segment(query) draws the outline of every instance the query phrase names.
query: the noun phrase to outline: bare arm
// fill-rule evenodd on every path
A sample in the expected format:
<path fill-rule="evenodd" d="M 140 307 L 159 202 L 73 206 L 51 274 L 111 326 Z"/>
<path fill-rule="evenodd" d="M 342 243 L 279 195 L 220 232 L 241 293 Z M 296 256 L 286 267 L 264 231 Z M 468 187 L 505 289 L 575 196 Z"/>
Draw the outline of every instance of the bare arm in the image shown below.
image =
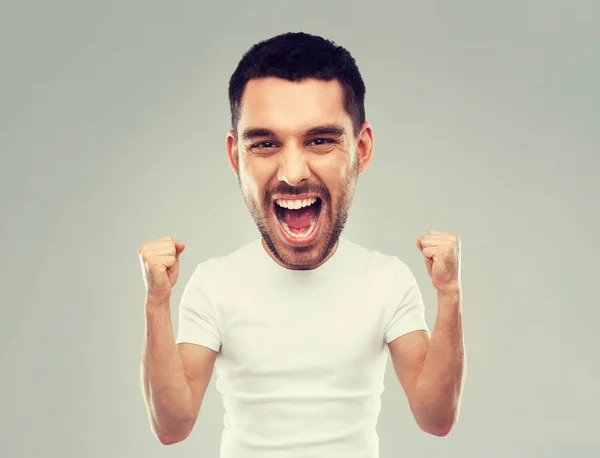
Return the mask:
<path fill-rule="evenodd" d="M 462 327 L 461 292 L 459 288 L 453 291 L 438 292 L 438 314 L 431 337 L 424 331 L 418 331 L 400 337 L 389 344 L 390 353 L 396 373 L 407 395 L 411 409 L 419 427 L 429 433 L 439 436 L 446 436 L 455 424 L 458 418 L 460 399 L 464 383 L 465 365 L 465 354 Z"/>
<path fill-rule="evenodd" d="M 201 404 L 214 369 L 217 352 L 202 346 L 190 344 L 176 344 L 174 338 L 169 303 L 156 304 L 147 299 L 146 308 L 146 329 L 143 350 L 141 376 L 145 401 L 153 432 L 164 445 L 172 444 L 183 440 L 188 437 L 197 419 Z"/>

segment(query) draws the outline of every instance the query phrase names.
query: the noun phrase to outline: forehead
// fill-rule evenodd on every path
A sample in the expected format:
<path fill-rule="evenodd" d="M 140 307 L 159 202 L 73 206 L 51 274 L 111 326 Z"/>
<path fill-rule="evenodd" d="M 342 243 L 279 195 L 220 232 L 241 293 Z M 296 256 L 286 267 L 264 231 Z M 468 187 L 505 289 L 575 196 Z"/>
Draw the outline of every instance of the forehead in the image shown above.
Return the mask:
<path fill-rule="evenodd" d="M 280 131 L 301 129 L 330 123 L 349 124 L 351 120 L 344 107 L 344 98 L 343 87 L 337 80 L 325 81 L 314 79 L 309 79 L 298 82 L 294 82 L 278 78 L 255 78 L 248 82 L 242 97 L 240 119 L 238 128 L 243 130 L 247 127 L 266 127 Z"/>

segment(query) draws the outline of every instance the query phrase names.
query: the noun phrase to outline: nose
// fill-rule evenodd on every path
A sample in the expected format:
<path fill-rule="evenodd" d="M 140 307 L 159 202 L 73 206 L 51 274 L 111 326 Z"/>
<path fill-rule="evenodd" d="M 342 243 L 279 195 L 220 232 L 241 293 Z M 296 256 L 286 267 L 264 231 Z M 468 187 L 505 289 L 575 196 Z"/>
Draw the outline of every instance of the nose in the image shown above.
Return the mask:
<path fill-rule="evenodd" d="M 310 175 L 310 171 L 307 158 L 304 152 L 293 147 L 290 147 L 280 155 L 280 162 L 277 177 L 279 181 L 283 181 L 292 186 L 297 186 L 303 181 L 308 179 Z"/>

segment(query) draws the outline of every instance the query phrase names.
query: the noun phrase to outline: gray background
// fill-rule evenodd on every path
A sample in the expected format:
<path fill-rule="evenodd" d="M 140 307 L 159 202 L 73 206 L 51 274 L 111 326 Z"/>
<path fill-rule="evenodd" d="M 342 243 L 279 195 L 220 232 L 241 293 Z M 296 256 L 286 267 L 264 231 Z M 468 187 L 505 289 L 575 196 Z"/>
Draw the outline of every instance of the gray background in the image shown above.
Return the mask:
<path fill-rule="evenodd" d="M 414 241 L 432 228 L 458 233 L 463 239 L 464 321 L 468 354 L 468 376 L 459 424 L 447 438 L 428 436 L 417 428 L 389 364 L 380 423 L 381 457 L 592 457 L 599 453 L 600 364 L 598 354 L 599 210 L 600 90 L 598 1 L 404 2 L 246 2 L 53 1 L 3 1 L 0 9 L 1 245 L 0 282 L 0 456 L 10 458 L 59 457 L 217 457 L 222 425 L 222 405 L 212 381 L 195 429 L 185 442 L 164 448 L 151 434 L 139 387 L 139 368 L 144 325 L 144 289 L 136 247 L 146 240 L 170 234 L 186 243 L 180 280 L 173 297 L 174 321 L 183 287 L 198 261 L 226 254 L 257 236 L 225 156 L 225 137 L 229 124 L 226 84 L 242 53 L 257 41 L 285 31 L 304 31 L 325 36 L 348 48 L 355 56 L 367 85 L 367 114 L 375 133 L 375 153 L 370 168 L 361 176 L 346 235 L 357 243 L 402 258 L 416 274 L 426 302 L 428 323 L 434 325 L 436 296 Z"/>

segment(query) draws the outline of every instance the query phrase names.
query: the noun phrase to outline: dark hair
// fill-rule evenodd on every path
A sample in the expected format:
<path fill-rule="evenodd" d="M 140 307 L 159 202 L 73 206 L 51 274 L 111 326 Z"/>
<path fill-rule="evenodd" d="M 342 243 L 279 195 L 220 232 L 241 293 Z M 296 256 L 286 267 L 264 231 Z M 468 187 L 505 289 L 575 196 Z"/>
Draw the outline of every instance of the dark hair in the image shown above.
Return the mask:
<path fill-rule="evenodd" d="M 252 78 L 275 77 L 297 82 L 309 78 L 313 78 L 328 81 L 336 79 L 341 83 L 344 93 L 344 106 L 353 123 L 354 135 L 358 136 L 365 119 L 364 103 L 366 88 L 354 59 L 346 49 L 327 39 L 301 32 L 296 33 L 288 32 L 257 43 L 245 53 L 231 77 L 229 84 L 229 97 L 232 128 L 237 139 L 237 125 L 239 121 L 241 101 L 247 82 Z"/>

